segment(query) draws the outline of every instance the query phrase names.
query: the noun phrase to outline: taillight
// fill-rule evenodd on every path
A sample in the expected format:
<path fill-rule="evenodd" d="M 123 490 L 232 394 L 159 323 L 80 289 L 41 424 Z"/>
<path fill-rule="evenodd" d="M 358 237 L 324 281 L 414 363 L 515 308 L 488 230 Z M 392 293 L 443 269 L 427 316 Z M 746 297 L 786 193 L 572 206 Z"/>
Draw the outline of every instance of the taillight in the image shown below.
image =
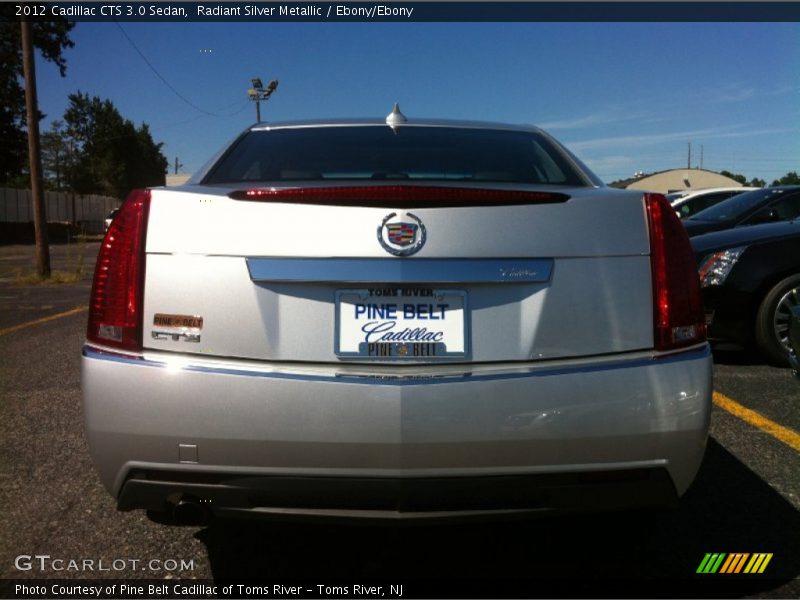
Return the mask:
<path fill-rule="evenodd" d="M 400 206 L 431 207 L 521 205 L 547 203 L 562 203 L 570 199 L 569 195 L 553 192 L 493 189 L 405 185 L 369 185 L 361 186 L 286 188 L 256 188 L 231 192 L 228 197 L 237 200 L 351 206 L 378 207 L 395 207 Z"/>
<path fill-rule="evenodd" d="M 132 351 L 140 351 L 142 347 L 142 322 L 146 228 L 151 194 L 149 190 L 134 190 L 129 194 L 109 228 L 102 243 L 96 265 L 90 303 L 87 333 L 87 339 L 91 342 Z"/>
<path fill-rule="evenodd" d="M 651 262 L 654 302 L 654 326 L 655 348 L 659 350 L 669 350 L 692 345 L 705 341 L 706 334 L 702 300 L 696 264 L 688 237 L 680 221 L 664 196 L 660 194 L 645 194 L 650 234 L 651 252 Z"/>

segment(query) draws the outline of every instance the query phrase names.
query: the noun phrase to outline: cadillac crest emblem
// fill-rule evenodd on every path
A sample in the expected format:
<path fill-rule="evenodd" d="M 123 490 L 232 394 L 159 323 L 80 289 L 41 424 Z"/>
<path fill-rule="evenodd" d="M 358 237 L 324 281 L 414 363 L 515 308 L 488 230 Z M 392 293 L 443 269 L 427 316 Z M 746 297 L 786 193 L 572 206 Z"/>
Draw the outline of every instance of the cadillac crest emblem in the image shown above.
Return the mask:
<path fill-rule="evenodd" d="M 406 213 L 405 217 L 410 218 L 411 222 L 402 219 L 394 212 L 386 216 L 377 230 L 378 241 L 387 252 L 396 256 L 409 256 L 419 251 L 425 243 L 427 235 L 426 229 L 421 220 L 415 215 L 411 213 Z"/>

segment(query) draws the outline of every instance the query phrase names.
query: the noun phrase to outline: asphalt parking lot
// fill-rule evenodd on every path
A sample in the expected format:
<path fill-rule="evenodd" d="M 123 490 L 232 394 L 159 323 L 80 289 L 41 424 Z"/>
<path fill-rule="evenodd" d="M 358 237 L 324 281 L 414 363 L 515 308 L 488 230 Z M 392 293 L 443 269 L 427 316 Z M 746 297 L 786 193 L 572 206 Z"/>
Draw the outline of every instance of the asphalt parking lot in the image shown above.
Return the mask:
<path fill-rule="evenodd" d="M 739 351 L 715 352 L 715 400 L 709 444 L 700 474 L 676 511 L 652 514 L 628 513 L 507 522 L 413 527 L 222 521 L 205 526 L 177 527 L 155 523 L 141 511 L 120 514 L 95 475 L 84 437 L 79 381 L 80 348 L 83 342 L 91 273 L 99 243 L 52 247 L 55 269 L 72 270 L 80 259 L 88 266 L 77 284 L 17 286 L 17 274 L 31 265 L 32 247 L 0 246 L 0 507 L 0 578 L 7 580 L 107 578 L 218 581 L 268 579 L 276 583 L 302 582 L 307 585 L 350 586 L 363 581 L 404 584 L 404 596 L 583 596 L 800 597 L 800 393 L 800 382 L 792 379 L 789 370 L 766 365 L 757 357 Z M 772 559 L 762 575 L 696 574 L 706 553 L 772 553 Z M 753 422 L 751 413 L 731 411 L 733 405 L 754 411 L 762 420 Z M 72 560 L 80 561 L 75 569 L 62 568 Z M 0 595 L 17 597 L 5 587 Z"/>

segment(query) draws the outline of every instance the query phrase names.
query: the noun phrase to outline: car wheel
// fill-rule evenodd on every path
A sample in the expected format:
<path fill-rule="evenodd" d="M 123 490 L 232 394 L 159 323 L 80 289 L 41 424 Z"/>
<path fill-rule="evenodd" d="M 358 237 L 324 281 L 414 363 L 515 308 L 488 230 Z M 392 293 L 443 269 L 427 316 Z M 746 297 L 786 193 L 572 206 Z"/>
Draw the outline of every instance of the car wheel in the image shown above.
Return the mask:
<path fill-rule="evenodd" d="M 758 347 L 774 364 L 782 366 L 789 366 L 788 352 L 790 352 L 789 339 L 789 326 L 791 315 L 791 307 L 800 305 L 800 273 L 788 277 L 781 281 L 770 290 L 764 298 L 757 312 L 755 327 L 755 339 Z"/>

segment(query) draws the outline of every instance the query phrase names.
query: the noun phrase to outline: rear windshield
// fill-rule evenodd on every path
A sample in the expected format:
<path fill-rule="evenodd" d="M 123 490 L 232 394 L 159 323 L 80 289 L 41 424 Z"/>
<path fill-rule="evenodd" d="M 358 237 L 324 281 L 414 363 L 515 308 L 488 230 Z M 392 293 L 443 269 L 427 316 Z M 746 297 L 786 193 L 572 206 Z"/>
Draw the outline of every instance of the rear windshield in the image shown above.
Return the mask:
<path fill-rule="evenodd" d="M 250 131 L 237 141 L 205 178 L 204 183 L 222 183 L 276 181 L 360 180 L 400 180 L 509 182 L 585 186 L 586 182 L 571 162 L 543 136 L 530 132 L 440 127 L 423 127 L 353 126 L 340 127 L 287 128 L 270 131 Z"/>
<path fill-rule="evenodd" d="M 691 220 L 704 221 L 725 221 L 738 218 L 765 202 L 784 193 L 785 190 L 765 188 L 764 189 L 738 194 L 730 198 L 697 213 L 691 217 Z"/>

